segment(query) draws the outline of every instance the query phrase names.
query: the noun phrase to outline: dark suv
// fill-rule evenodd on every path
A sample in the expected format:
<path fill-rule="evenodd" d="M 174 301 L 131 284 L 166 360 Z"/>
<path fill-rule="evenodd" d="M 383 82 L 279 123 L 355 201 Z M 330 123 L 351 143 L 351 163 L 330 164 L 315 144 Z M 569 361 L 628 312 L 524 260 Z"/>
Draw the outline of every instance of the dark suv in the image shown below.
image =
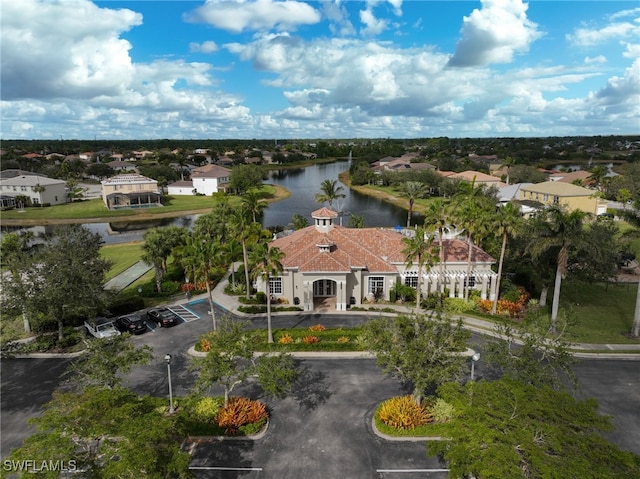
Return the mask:
<path fill-rule="evenodd" d="M 123 332 L 127 332 L 131 334 L 141 334 L 146 332 L 147 326 L 145 320 L 141 316 L 137 315 L 126 315 L 119 317 L 116 321 L 116 325 L 119 330 Z"/>

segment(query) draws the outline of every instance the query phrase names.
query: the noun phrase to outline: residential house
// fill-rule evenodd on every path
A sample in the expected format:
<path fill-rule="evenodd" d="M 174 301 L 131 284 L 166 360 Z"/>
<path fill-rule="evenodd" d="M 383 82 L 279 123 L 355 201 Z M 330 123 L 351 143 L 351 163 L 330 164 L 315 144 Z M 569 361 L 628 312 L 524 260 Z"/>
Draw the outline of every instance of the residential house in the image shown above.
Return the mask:
<path fill-rule="evenodd" d="M 505 185 L 500 178 L 477 171 L 471 170 L 467 170 L 459 173 L 444 172 L 442 173 L 447 175 L 445 177 L 449 179 L 470 182 L 468 183 L 474 182 L 475 185 L 480 185 L 495 186 L 499 188 Z"/>
<path fill-rule="evenodd" d="M 124 161 L 115 160 L 107 163 L 107 165 L 111 167 L 116 173 L 136 173 L 137 169 L 136 165 L 130 162 Z"/>
<path fill-rule="evenodd" d="M 229 182 L 231 170 L 215 164 L 208 164 L 194 169 L 191 175 L 193 186 L 197 193 L 208 196 L 223 190 L 222 184 L 223 185 Z"/>
<path fill-rule="evenodd" d="M 521 187 L 519 193 L 519 200 L 526 200 L 540 202 L 543 206 L 558 205 L 566 208 L 570 211 L 575 210 L 580 210 L 594 215 L 598 215 L 606 212 L 607 206 L 607 201 L 597 196 L 597 192 L 574 184 L 555 181 L 547 181 L 542 183 L 533 184 Z"/>
<path fill-rule="evenodd" d="M 580 186 L 587 186 L 594 182 L 590 179 L 591 173 L 587 171 L 581 170 L 576 171 L 568 172 L 556 172 L 549 174 L 548 179 L 551 181 L 557 181 L 567 183 L 577 184 Z"/>
<path fill-rule="evenodd" d="M 168 195 L 172 196 L 183 195 L 195 195 L 197 192 L 193 185 L 193 181 L 189 180 L 180 180 L 167 185 L 167 191 Z"/>
<path fill-rule="evenodd" d="M 24 196 L 28 197 L 32 205 L 55 205 L 67 203 L 66 181 L 62 180 L 49 178 L 44 176 L 27 174 L 23 174 L 7 178 L 0 179 L 0 194 L 3 196 L 10 196 L 15 198 L 19 196 Z M 11 202 L 8 199 L 3 203 Z"/>
<path fill-rule="evenodd" d="M 407 268 L 406 257 L 402 252 L 405 247 L 403 230 L 372 228 L 348 228 L 332 224 L 339 214 L 325 207 L 311 213 L 315 224 L 274 240 L 270 245 L 280 249 L 285 255 L 281 262 L 284 268 L 281 274 L 270 279 L 269 290 L 271 295 L 312 311 L 321 304 L 330 305 L 338 310 L 345 310 L 351 305 L 357 306 L 377 298 L 389 300 L 391 288 L 399 281 L 417 288 L 418 267 L 416 263 Z M 451 296 L 463 297 L 466 286 L 479 290 L 482 298 L 494 298 L 496 276 L 491 267 L 495 262 L 493 258 L 476 246 L 472 246 L 472 261 L 471 276 L 467 278 L 468 242 L 454 237 L 443 238 L 445 265 L 442 278 L 439 266 L 422 271 L 422 292 L 426 294 L 446 288 Z M 265 286 L 259 279 L 257 289 L 265 290 Z"/>
<path fill-rule="evenodd" d="M 120 174 L 102 181 L 102 197 L 104 202 L 108 209 L 139 208 L 162 206 L 162 195 L 159 189 L 157 181 L 138 174 Z"/>

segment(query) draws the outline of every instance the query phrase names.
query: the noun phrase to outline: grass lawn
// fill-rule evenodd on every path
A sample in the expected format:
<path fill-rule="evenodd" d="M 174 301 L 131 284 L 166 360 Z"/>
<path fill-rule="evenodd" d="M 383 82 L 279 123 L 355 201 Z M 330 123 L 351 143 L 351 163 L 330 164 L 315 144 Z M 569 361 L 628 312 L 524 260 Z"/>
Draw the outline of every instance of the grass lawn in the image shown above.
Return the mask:
<path fill-rule="evenodd" d="M 141 241 L 127 243 L 106 245 L 105 245 L 100 248 L 100 255 L 104 258 L 112 262 L 111 269 L 107 272 L 106 277 L 107 281 L 121 273 L 139 261 L 143 253 L 143 242 Z"/>
<path fill-rule="evenodd" d="M 575 324 L 571 328 L 568 340 L 583 343 L 621 343 L 638 344 L 638 340 L 633 340 L 627 337 L 631 329 L 638 285 L 633 283 L 627 284 L 590 284 L 567 281 L 563 281 L 560 296 L 561 300 L 560 312 L 567 311 L 573 316 Z"/>
<path fill-rule="evenodd" d="M 178 196 L 165 196 L 165 203 L 163 207 L 112 210 L 108 210 L 101 199 L 94 199 L 46 207 L 35 207 L 27 208 L 23 211 L 15 210 L 3 211 L 2 216 L 3 220 L 33 221 L 38 220 L 78 220 L 119 218 L 123 217 L 132 218 L 147 218 L 160 217 L 167 214 L 174 216 L 179 212 L 205 211 L 213 207 L 217 200 L 216 196 L 203 196 L 182 195 Z M 277 200 L 286 195 L 272 185 L 263 185 L 261 189 L 261 196 L 266 199 Z M 229 196 L 230 204 L 239 203 L 242 198 L 235 196 Z"/>

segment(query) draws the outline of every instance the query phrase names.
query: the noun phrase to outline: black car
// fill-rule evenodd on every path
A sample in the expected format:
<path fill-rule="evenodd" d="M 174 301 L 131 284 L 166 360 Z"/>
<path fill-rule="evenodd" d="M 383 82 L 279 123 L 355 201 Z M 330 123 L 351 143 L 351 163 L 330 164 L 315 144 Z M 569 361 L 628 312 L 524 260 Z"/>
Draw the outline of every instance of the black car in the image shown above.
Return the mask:
<path fill-rule="evenodd" d="M 159 308 L 147 311 L 147 318 L 151 321 L 155 322 L 161 327 L 168 327 L 177 325 L 179 322 L 179 317 L 173 312 L 166 308 Z"/>
<path fill-rule="evenodd" d="M 127 332 L 131 334 L 141 334 L 146 332 L 147 326 L 145 320 L 141 316 L 137 315 L 126 315 L 119 317 L 116 321 L 116 325 L 119 330 L 123 332 Z"/>

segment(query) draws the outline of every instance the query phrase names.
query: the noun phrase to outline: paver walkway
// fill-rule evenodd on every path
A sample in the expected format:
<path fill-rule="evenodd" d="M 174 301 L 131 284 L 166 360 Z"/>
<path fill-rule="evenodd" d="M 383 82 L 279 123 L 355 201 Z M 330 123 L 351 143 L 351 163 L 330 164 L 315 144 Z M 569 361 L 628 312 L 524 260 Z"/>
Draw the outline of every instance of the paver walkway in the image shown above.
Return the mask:
<path fill-rule="evenodd" d="M 118 275 L 108 281 L 104 286 L 105 289 L 120 291 L 122 290 L 152 269 L 153 267 L 142 261 L 139 261 Z"/>

